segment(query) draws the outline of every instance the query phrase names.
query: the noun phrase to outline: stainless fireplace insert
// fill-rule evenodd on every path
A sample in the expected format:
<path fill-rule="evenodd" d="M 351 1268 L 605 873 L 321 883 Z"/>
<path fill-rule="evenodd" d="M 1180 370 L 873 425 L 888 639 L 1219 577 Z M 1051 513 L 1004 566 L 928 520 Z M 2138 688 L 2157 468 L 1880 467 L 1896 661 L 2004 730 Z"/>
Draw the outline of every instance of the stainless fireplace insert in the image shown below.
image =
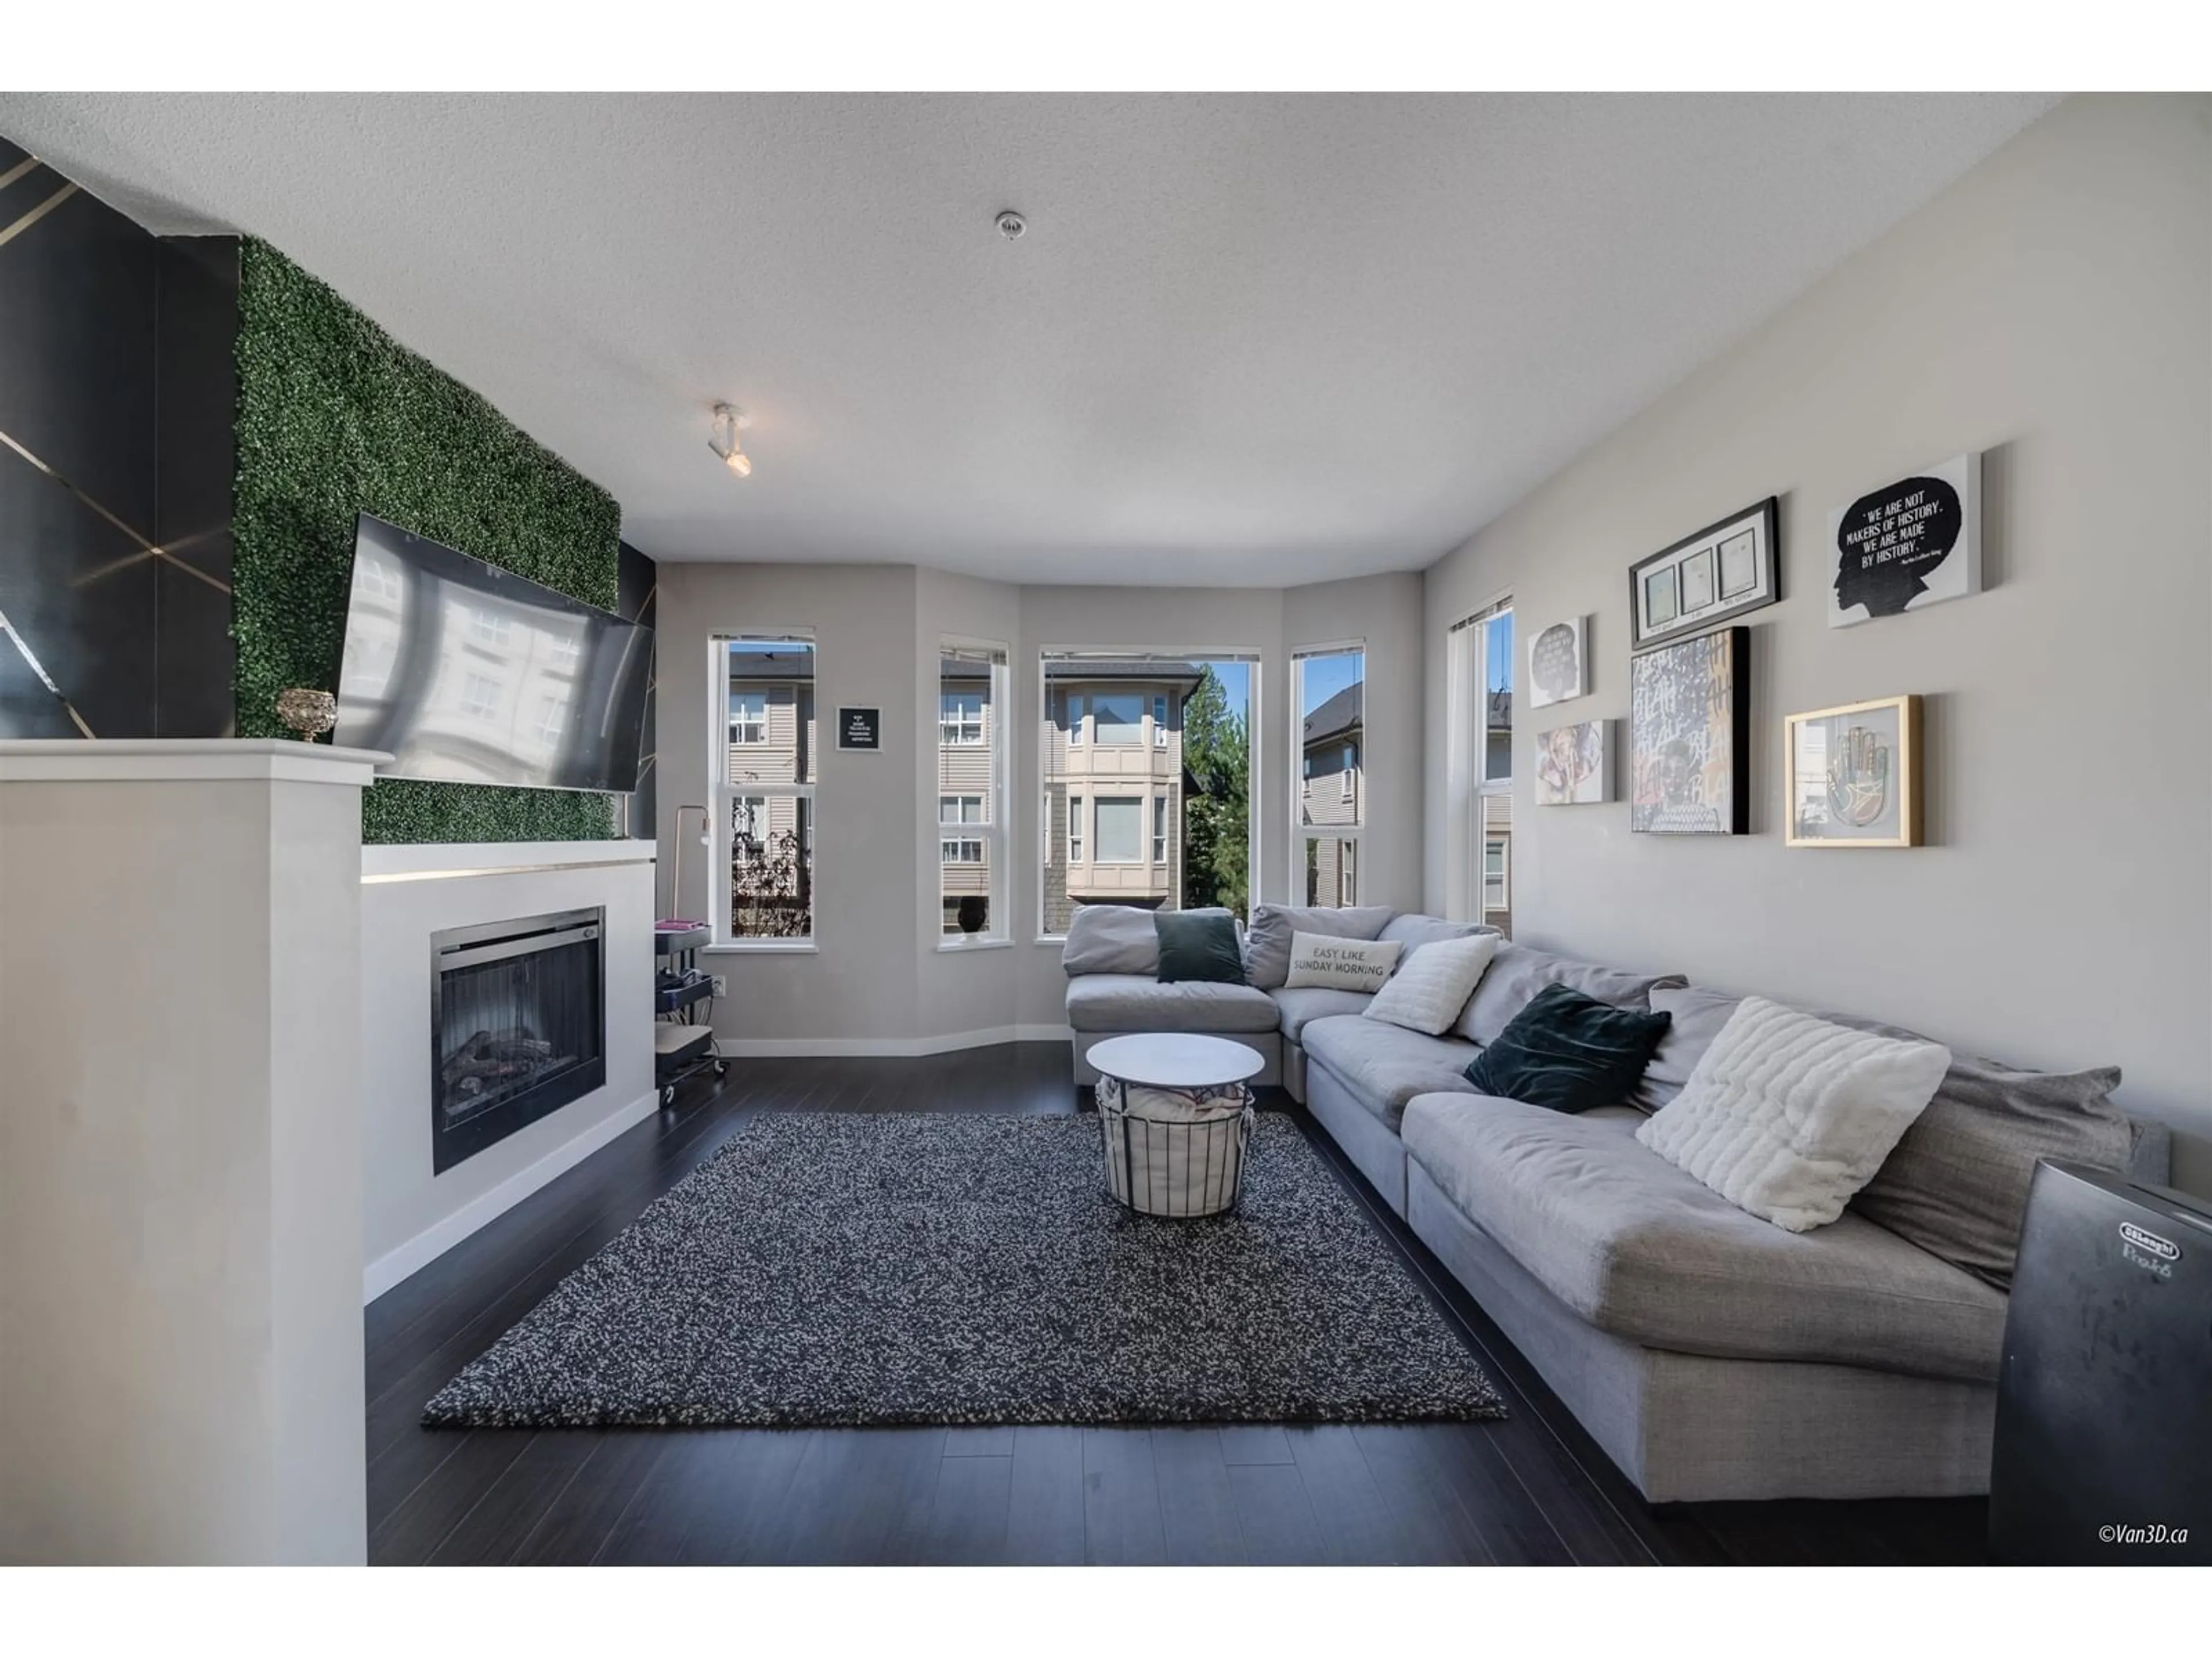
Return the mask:
<path fill-rule="evenodd" d="M 440 1173 L 550 1113 L 600 1088 L 605 1082 L 604 908 L 591 908 L 441 931 L 432 935 L 433 978 L 430 1056 L 434 1173 Z"/>

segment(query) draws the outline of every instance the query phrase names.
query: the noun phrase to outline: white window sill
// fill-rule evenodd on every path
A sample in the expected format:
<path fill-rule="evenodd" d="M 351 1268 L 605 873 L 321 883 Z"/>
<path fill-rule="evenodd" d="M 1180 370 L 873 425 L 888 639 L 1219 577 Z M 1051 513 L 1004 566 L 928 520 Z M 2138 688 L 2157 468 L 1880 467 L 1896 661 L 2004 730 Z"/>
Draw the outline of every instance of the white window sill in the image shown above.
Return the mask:
<path fill-rule="evenodd" d="M 1064 947 L 1066 942 L 1066 935 L 1039 935 L 1032 941 L 1034 945 L 1040 946 Z"/>
<path fill-rule="evenodd" d="M 935 948 L 939 953 L 957 954 L 988 950 L 1011 948 L 1013 940 L 1005 938 L 974 937 L 956 942 L 949 940 L 939 943 Z"/>
<path fill-rule="evenodd" d="M 701 948 L 701 953 L 712 955 L 780 954 L 817 954 L 817 947 L 812 940 L 762 939 L 713 944 Z"/>

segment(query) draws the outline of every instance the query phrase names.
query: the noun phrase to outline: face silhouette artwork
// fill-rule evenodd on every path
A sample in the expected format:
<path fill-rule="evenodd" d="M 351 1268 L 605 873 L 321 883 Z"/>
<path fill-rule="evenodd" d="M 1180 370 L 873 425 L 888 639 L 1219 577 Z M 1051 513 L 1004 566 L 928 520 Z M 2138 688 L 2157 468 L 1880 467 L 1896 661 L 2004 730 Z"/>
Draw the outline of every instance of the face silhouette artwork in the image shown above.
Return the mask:
<path fill-rule="evenodd" d="M 1863 605 L 1870 618 L 1898 615 L 1929 589 L 1927 577 L 1954 552 L 1965 523 L 1958 489 L 1943 479 L 1916 476 L 1858 499 L 1843 514 L 1837 534 L 1838 562 L 1834 584 L 1838 605 L 1844 611 Z"/>
<path fill-rule="evenodd" d="M 1553 624 L 1538 635 L 1531 648 L 1531 678 L 1534 705 L 1540 707 L 1582 695 L 1581 653 L 1574 624 L 1564 623 Z"/>

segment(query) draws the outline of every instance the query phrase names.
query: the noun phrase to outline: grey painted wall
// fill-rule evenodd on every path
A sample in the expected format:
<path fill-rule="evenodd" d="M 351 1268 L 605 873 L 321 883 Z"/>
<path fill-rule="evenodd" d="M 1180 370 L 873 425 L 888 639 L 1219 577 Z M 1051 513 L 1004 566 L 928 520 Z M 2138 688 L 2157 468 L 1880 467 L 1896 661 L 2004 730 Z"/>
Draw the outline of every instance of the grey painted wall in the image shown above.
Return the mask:
<path fill-rule="evenodd" d="M 2183 1131 L 2178 1179 L 2212 1192 L 2212 99 L 2072 99 L 1427 573 L 1426 891 L 1440 904 L 1446 885 L 1443 635 L 1452 621 L 1508 590 L 1523 635 L 1557 618 L 1593 613 L 1591 695 L 1522 720 L 1516 741 L 1516 927 L 1528 940 L 1806 1003 L 1887 1018 L 2014 1063 L 2059 1067 L 2121 1063 L 2124 1102 Z M 1784 600 L 1753 622 L 1753 836 L 1747 840 L 1634 837 L 1625 805 L 1532 810 L 1528 781 L 1534 727 L 1627 714 L 1626 568 L 1637 558 L 1770 493 L 1780 494 Z M 1984 450 L 1988 591 L 1978 597 L 1844 630 L 1826 627 L 1822 546 L 1829 510 L 1913 468 Z M 1785 713 L 1905 691 L 1925 698 L 1929 842 L 1911 851 L 1786 850 L 1781 839 L 1781 720 Z"/>

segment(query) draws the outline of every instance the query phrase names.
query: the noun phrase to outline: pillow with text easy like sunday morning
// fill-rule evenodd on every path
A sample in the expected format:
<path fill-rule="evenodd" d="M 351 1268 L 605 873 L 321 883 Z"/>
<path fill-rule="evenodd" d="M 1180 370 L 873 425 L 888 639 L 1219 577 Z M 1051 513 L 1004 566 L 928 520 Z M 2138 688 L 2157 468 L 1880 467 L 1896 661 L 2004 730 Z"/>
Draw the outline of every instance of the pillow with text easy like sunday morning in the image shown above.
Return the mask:
<path fill-rule="evenodd" d="M 1288 974 L 1283 988 L 1317 988 L 1346 990 L 1371 994 L 1384 986 L 1401 950 L 1395 942 L 1371 941 L 1300 933 L 1293 934 Z"/>

